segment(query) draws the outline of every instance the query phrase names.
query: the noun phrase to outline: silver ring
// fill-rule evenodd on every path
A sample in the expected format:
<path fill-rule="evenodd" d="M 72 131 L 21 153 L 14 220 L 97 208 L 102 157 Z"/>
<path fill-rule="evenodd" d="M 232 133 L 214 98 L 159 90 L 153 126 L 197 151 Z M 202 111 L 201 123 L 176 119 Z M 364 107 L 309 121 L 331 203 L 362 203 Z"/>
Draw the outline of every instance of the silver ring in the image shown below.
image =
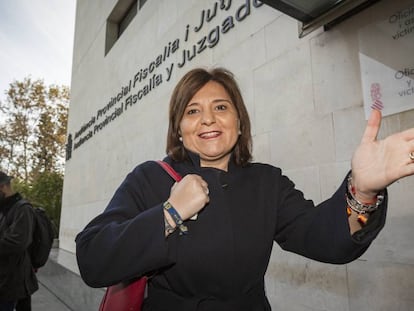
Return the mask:
<path fill-rule="evenodd" d="M 409 155 L 410 158 L 413 162 L 414 160 L 414 152 L 410 152 Z"/>

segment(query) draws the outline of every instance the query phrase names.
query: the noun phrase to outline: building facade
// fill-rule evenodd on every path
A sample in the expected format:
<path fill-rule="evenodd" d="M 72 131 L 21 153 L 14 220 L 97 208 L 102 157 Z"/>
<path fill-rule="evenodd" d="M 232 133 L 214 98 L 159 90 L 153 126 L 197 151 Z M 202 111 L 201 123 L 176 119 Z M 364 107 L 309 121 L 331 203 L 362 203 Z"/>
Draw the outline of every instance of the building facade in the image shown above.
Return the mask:
<path fill-rule="evenodd" d="M 250 114 L 252 125 L 254 161 L 280 166 L 309 199 L 320 202 L 334 192 L 350 168 L 350 159 L 364 131 L 367 113 L 372 105 L 385 111 L 380 137 L 414 126 L 414 0 L 381 0 L 329 27 L 320 27 L 299 39 L 297 20 L 257 0 L 174 0 L 146 1 L 108 0 L 104 1 L 77 1 L 72 79 L 68 129 L 68 144 L 60 232 L 60 248 L 54 256 L 57 263 L 77 274 L 74 258 L 76 234 L 95 216 L 102 212 L 117 187 L 134 166 L 149 159 L 162 159 L 165 155 L 169 98 L 176 83 L 187 71 L 195 67 L 223 66 L 231 70 L 237 78 Z M 386 226 L 367 252 L 355 262 L 340 266 L 323 264 L 284 252 L 275 244 L 266 279 L 266 290 L 273 309 L 298 311 L 313 310 L 414 310 L 414 304 L 414 210 L 414 178 L 410 177 L 389 186 L 389 210 Z"/>

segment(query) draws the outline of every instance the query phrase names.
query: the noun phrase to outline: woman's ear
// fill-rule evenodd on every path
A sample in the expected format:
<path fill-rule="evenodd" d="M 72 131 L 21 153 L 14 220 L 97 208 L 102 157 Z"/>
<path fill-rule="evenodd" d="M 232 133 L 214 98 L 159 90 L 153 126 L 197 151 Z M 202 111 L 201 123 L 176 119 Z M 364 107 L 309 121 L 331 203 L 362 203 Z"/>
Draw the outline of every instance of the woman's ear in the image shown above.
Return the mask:
<path fill-rule="evenodd" d="M 178 129 L 178 137 L 180 138 L 178 138 L 181 143 L 183 140 L 181 133 L 181 131 L 182 130 Z"/>

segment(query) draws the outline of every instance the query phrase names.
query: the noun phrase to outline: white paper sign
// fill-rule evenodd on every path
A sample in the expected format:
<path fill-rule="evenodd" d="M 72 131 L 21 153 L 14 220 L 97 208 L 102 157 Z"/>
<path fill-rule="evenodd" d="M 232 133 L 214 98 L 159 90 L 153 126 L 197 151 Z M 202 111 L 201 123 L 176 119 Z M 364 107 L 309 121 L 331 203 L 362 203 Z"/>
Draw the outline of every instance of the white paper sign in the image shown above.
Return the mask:
<path fill-rule="evenodd" d="M 414 7 L 393 12 L 388 19 L 377 23 L 366 26 L 359 31 L 359 56 L 362 81 L 365 117 L 369 117 L 371 109 L 376 109 L 381 110 L 384 116 L 393 114 L 412 109 L 414 109 Z"/>

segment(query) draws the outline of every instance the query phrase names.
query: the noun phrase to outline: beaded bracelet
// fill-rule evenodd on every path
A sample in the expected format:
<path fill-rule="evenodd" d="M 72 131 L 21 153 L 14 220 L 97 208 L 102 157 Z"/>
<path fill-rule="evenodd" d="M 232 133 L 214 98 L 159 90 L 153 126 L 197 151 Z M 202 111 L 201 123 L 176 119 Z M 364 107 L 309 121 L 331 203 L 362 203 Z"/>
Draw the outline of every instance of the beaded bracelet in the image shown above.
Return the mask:
<path fill-rule="evenodd" d="M 183 234 L 187 234 L 188 232 L 188 228 L 183 223 L 183 221 L 181 217 L 174 207 L 167 201 L 163 203 L 163 205 L 164 209 L 170 214 L 173 219 L 179 230 L 181 235 Z"/>
<path fill-rule="evenodd" d="M 377 210 L 382 203 L 384 199 L 384 189 L 377 194 L 375 202 L 370 203 L 366 204 L 359 201 L 355 198 L 355 190 L 351 183 L 352 179 L 351 173 L 349 175 L 347 181 L 348 182 L 347 186 L 346 199 L 348 205 L 347 210 L 348 218 L 351 214 L 353 210 L 355 212 L 358 214 L 357 219 L 360 224 L 363 225 L 367 224 L 368 219 L 366 215 L 371 213 Z"/>

